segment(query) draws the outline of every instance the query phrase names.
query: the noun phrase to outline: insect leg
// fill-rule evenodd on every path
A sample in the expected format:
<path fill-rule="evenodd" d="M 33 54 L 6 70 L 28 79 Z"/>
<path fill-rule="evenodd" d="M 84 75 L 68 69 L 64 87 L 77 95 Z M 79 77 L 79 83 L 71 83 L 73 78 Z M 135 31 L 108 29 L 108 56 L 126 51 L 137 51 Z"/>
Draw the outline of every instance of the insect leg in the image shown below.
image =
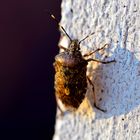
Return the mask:
<path fill-rule="evenodd" d="M 94 102 L 94 107 L 103 112 L 105 112 L 107 111 L 100 108 L 97 106 L 96 97 L 94 90 L 94 85 L 88 76 L 87 75 L 87 79 L 90 84 L 92 87 L 93 94 Z"/>
<path fill-rule="evenodd" d="M 83 57 L 87 57 L 93 54 L 98 51 L 102 50 L 103 49 L 107 46 L 109 46 L 109 44 L 105 44 L 104 46 L 95 50 L 84 55 L 83 56 Z"/>
<path fill-rule="evenodd" d="M 64 50 L 67 51 L 68 51 L 68 49 L 62 46 L 59 46 L 59 48 Z"/>
<path fill-rule="evenodd" d="M 106 64 L 114 62 L 116 62 L 116 60 L 115 59 L 110 61 L 102 61 L 95 59 L 90 58 L 90 59 L 87 60 L 87 62 L 94 61 L 99 63 Z"/>

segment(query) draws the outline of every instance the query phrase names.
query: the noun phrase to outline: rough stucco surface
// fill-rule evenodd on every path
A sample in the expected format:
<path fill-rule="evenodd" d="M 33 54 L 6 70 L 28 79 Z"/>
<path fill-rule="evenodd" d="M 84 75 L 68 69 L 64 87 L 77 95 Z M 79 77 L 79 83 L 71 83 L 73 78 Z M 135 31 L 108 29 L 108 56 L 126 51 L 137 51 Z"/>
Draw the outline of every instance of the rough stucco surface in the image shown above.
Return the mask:
<path fill-rule="evenodd" d="M 140 19 L 139 0 L 70 0 L 62 0 L 62 18 L 61 23 L 64 27 L 70 36 L 74 39 L 81 39 L 92 32 L 96 33 L 81 44 L 81 50 L 83 54 L 97 48 L 102 47 L 105 43 L 109 43 L 111 47 L 107 47 L 104 51 L 97 52 L 96 55 L 92 55 L 91 57 L 95 58 L 95 57 L 101 60 L 109 60 L 116 59 L 117 63 L 108 64 L 106 65 L 93 62 L 88 65 L 88 74 L 93 82 L 95 86 L 95 91 L 98 105 L 99 107 L 107 110 L 106 114 L 100 111 L 93 107 L 93 97 L 91 88 L 90 84 L 87 94 L 87 96 L 79 108 L 76 112 L 71 112 L 65 113 L 64 117 L 57 116 L 56 123 L 55 131 L 54 140 L 127 140 L 136 140 L 140 139 Z"/>

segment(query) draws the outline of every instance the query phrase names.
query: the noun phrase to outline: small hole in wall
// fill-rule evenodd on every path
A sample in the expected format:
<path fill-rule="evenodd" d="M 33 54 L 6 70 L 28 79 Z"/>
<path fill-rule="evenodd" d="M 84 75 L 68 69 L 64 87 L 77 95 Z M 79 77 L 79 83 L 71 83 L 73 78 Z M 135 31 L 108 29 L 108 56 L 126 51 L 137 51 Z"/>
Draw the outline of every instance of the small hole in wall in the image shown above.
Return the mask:
<path fill-rule="evenodd" d="M 102 101 L 102 98 L 100 98 L 99 101 Z"/>
<path fill-rule="evenodd" d="M 101 90 L 102 94 L 104 91 L 102 88 Z"/>
<path fill-rule="evenodd" d="M 71 13 L 73 13 L 73 9 L 72 8 L 70 9 Z"/>

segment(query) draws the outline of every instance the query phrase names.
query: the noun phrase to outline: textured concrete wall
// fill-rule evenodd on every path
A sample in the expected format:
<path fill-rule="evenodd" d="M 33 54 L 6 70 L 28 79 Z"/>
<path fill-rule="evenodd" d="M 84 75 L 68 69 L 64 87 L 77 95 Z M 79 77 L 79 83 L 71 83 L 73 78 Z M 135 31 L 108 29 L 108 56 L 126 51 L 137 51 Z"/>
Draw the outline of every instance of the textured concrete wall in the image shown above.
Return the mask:
<path fill-rule="evenodd" d="M 127 140 L 138 140 L 140 135 L 140 19 L 139 0 L 71 0 L 62 0 L 62 18 L 61 23 L 64 27 L 70 36 L 74 39 L 81 39 L 92 32 L 95 32 L 95 34 L 81 44 L 81 50 L 83 54 L 97 48 L 102 47 L 105 43 L 109 43 L 110 47 L 105 49 L 104 51 L 99 52 L 92 56 L 93 58 L 95 57 L 101 60 L 111 60 L 115 58 L 118 62 L 114 64 L 108 64 L 106 65 L 93 62 L 88 65 L 88 74 L 94 83 L 95 87 L 95 92 L 97 96 L 97 102 L 100 107 L 107 110 L 106 114 L 102 112 L 93 107 L 93 98 L 91 89 L 90 85 L 87 93 L 87 97 L 76 112 L 70 112 L 65 114 L 64 117 L 57 117 L 56 124 L 56 128 L 54 138 L 54 140 Z"/>

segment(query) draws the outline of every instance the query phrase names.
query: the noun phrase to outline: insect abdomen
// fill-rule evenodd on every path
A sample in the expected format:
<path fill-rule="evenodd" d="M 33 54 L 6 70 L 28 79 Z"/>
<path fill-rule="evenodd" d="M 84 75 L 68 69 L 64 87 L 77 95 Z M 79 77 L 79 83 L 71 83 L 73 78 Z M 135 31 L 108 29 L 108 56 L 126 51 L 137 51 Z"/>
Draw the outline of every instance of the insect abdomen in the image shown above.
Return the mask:
<path fill-rule="evenodd" d="M 55 62 L 54 65 L 56 73 L 55 76 L 55 87 L 56 95 L 62 102 L 66 107 L 69 107 L 78 108 L 81 103 L 85 97 L 87 86 L 86 73 L 87 67 L 86 69 L 87 64 L 85 63 L 80 63 L 77 65 L 73 67 L 64 66 L 60 63 L 59 62 Z"/>

